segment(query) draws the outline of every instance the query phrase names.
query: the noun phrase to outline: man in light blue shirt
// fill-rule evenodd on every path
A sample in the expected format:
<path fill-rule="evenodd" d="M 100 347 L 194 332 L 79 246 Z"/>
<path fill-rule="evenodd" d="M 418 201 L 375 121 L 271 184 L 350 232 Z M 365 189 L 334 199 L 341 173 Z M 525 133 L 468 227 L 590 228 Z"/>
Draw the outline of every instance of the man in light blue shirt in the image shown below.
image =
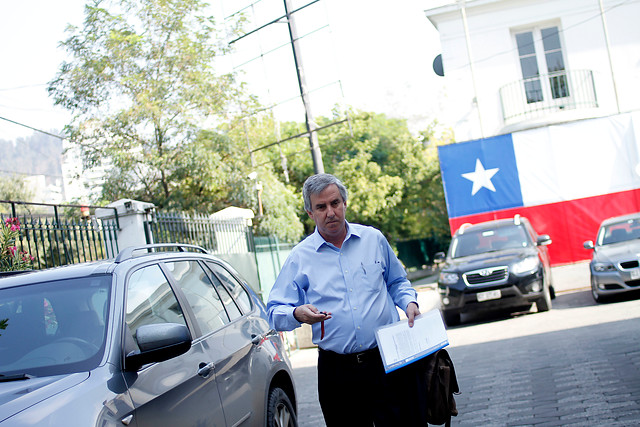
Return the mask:
<path fill-rule="evenodd" d="M 399 404 L 400 384 L 393 384 L 394 375 L 386 374 L 376 345 L 375 332 L 378 327 L 400 320 L 396 306 L 405 311 L 410 327 L 419 312 L 416 292 L 411 286 L 404 269 L 381 232 L 375 228 L 346 222 L 347 189 L 337 178 L 329 174 L 318 174 L 307 178 L 303 188 L 305 209 L 316 225 L 315 232 L 296 246 L 287 259 L 271 291 L 267 305 L 270 323 L 276 330 L 287 331 L 295 329 L 305 323 L 312 325 L 313 342 L 319 346 L 318 377 L 319 399 L 327 425 L 373 426 L 397 425 L 402 412 Z"/>

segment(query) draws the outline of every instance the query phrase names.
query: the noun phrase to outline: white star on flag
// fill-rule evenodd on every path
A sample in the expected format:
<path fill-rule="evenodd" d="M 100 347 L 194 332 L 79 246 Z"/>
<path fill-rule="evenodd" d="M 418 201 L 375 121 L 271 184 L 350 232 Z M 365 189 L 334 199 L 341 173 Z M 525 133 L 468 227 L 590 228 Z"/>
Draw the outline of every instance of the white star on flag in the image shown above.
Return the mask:
<path fill-rule="evenodd" d="M 472 192 L 472 196 L 476 194 L 483 187 L 495 192 L 496 190 L 492 182 L 491 183 L 491 179 L 499 170 L 499 168 L 485 169 L 481 162 L 477 157 L 475 171 L 463 174 L 461 176 L 473 182 Z"/>

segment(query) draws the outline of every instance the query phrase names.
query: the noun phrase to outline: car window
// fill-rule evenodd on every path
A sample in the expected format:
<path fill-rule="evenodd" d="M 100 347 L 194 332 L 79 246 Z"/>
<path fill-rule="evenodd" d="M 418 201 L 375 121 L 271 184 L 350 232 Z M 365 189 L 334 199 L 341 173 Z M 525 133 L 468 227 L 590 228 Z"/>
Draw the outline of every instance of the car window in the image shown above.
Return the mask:
<path fill-rule="evenodd" d="M 29 373 L 37 376 L 77 372 L 90 369 L 100 361 L 105 344 L 107 317 L 112 276 L 106 275 L 72 279 L 68 279 L 3 289 L 0 293 L 0 373 L 16 372 Z"/>
<path fill-rule="evenodd" d="M 214 288 L 208 276 L 197 261 L 166 262 L 165 265 L 186 297 L 200 327 L 202 334 L 207 334 L 222 327 L 230 322 L 229 316 L 224 307 L 219 294 Z"/>
<path fill-rule="evenodd" d="M 127 286 L 126 322 L 132 334 L 141 326 L 149 324 L 168 323 L 178 323 L 186 326 L 182 309 L 164 274 L 158 265 L 153 265 L 135 271 L 130 277 Z"/>
<path fill-rule="evenodd" d="M 452 240 L 451 253 L 452 258 L 458 258 L 482 253 L 507 249 L 527 247 L 531 245 L 531 239 L 525 229 L 521 226 L 507 226 L 488 230 L 468 231 L 458 235 Z"/>
<path fill-rule="evenodd" d="M 242 313 L 236 302 L 234 300 L 229 292 L 225 287 L 217 276 L 209 269 L 208 273 L 211 280 L 222 299 L 224 305 L 232 321 L 242 316 Z"/>
<path fill-rule="evenodd" d="M 605 245 L 617 243 L 640 238 L 640 219 L 630 219 L 616 223 L 610 224 L 602 228 L 598 236 L 598 245 Z"/>
<path fill-rule="evenodd" d="M 251 299 L 248 293 L 240 283 L 235 278 L 230 272 L 220 265 L 213 263 L 208 263 L 209 267 L 214 271 L 232 295 L 234 299 L 239 305 L 243 312 L 247 313 L 252 310 Z"/>

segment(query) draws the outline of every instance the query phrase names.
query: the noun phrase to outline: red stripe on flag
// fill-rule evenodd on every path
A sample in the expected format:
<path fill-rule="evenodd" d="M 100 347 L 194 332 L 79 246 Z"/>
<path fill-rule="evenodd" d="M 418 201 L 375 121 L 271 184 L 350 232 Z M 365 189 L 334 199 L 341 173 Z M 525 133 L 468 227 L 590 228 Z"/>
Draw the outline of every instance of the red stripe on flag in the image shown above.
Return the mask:
<path fill-rule="evenodd" d="M 537 233 L 550 235 L 552 243 L 549 247 L 549 253 L 552 265 L 562 265 L 591 259 L 591 251 L 583 248 L 583 241 L 588 240 L 595 240 L 599 225 L 604 219 L 636 212 L 640 212 L 640 189 L 620 192 L 543 205 L 516 208 L 449 219 L 452 234 L 464 223 L 478 223 L 498 219 L 511 218 L 517 214 L 529 219 Z"/>

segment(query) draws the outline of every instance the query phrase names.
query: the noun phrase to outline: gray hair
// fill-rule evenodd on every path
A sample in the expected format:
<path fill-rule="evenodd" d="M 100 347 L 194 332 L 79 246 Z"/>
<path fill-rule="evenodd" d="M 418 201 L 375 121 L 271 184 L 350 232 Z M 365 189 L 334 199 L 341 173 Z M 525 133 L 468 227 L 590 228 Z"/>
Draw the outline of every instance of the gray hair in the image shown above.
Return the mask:
<path fill-rule="evenodd" d="M 316 195 L 322 192 L 330 185 L 334 184 L 336 185 L 343 200 L 343 202 L 346 202 L 348 197 L 347 190 L 343 183 L 336 177 L 330 174 L 323 173 L 314 175 L 307 178 L 303 186 L 303 193 L 304 207 L 306 211 L 311 212 L 312 208 L 310 199 L 312 194 Z"/>

